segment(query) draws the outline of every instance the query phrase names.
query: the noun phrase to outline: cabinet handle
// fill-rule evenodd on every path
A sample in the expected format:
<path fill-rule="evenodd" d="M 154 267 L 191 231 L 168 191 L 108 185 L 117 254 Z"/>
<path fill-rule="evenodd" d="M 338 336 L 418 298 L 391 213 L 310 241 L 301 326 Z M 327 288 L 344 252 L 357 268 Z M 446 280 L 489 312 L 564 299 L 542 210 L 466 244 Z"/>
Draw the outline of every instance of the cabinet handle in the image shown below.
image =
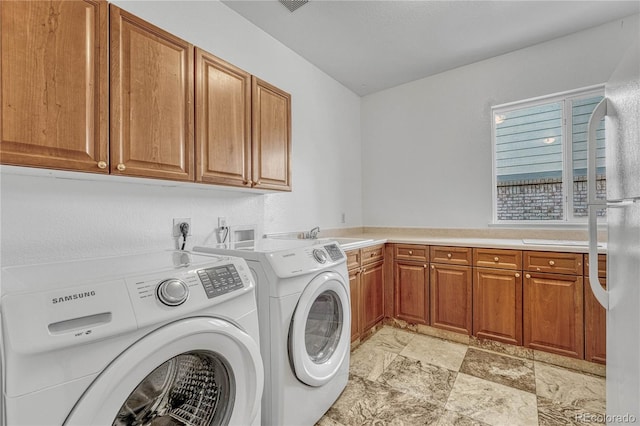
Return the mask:
<path fill-rule="evenodd" d="M 556 263 L 552 260 L 550 260 L 549 263 L 550 266 L 554 266 L 555 264 Z"/>
<path fill-rule="evenodd" d="M 448 253 L 447 256 L 449 259 L 453 256 L 452 255 L 451 253 Z"/>
<path fill-rule="evenodd" d="M 435 269 L 435 265 L 431 265 L 431 269 Z"/>
<path fill-rule="evenodd" d="M 531 278 L 531 275 L 530 274 L 526 274 L 525 276 L 527 279 Z"/>
<path fill-rule="evenodd" d="M 519 272 L 518 274 L 517 272 L 515 275 L 516 278 L 519 278 L 520 276 Z"/>
<path fill-rule="evenodd" d="M 366 268 L 363 268 L 362 271 L 362 273 L 365 273 L 366 272 Z"/>
<path fill-rule="evenodd" d="M 103 169 L 105 169 L 107 167 L 107 163 L 104 161 L 99 161 L 97 164 L 98 168 Z"/>
<path fill-rule="evenodd" d="M 248 180 L 244 179 L 243 181 L 243 185 L 251 185 L 252 181 L 251 183 L 251 180 Z"/>
<path fill-rule="evenodd" d="M 253 183 L 254 187 L 255 185 L 259 185 L 261 184 L 261 180 L 257 180 L 259 181 L 254 181 Z"/>
<path fill-rule="evenodd" d="M 411 250 L 407 253 L 409 253 L 409 255 L 413 255 L 413 251 Z"/>
<path fill-rule="evenodd" d="M 117 170 L 119 171 L 123 171 L 127 169 L 126 168 L 125 164 L 121 163 L 120 162 L 117 166 Z"/>
<path fill-rule="evenodd" d="M 423 265 L 425 269 L 427 268 L 427 264 L 425 264 Z"/>
<path fill-rule="evenodd" d="M 497 257 L 494 257 L 494 262 L 499 262 L 499 257 L 495 256 Z"/>

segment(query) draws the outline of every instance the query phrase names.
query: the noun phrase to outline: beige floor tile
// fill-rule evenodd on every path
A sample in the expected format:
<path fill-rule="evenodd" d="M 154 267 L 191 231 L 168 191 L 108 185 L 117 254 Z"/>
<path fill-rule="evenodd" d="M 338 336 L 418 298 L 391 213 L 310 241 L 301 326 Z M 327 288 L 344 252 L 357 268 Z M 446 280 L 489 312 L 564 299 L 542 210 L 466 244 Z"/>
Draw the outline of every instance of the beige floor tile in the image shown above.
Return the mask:
<path fill-rule="evenodd" d="M 351 353 L 350 362 L 350 373 L 354 375 L 374 381 L 383 374 L 392 362 L 398 355 L 392 352 L 374 347 L 367 346 L 363 344 Z"/>
<path fill-rule="evenodd" d="M 460 372 L 487 380 L 516 388 L 528 392 L 535 393 L 536 388 L 533 361 L 470 348 L 469 347 L 461 367 Z"/>
<path fill-rule="evenodd" d="M 414 339 L 413 338 L 399 354 L 405 357 L 410 358 L 426 363 L 446 368 L 453 371 L 458 371 L 466 354 L 467 349 L 467 345 L 445 341 L 440 339 L 427 336 L 417 335 Z"/>
<path fill-rule="evenodd" d="M 377 332 L 369 339 L 360 345 L 369 348 L 376 348 L 395 353 L 400 353 L 410 341 L 419 336 L 417 334 L 410 332 L 387 326 L 385 326 Z"/>
<path fill-rule="evenodd" d="M 423 363 L 417 360 L 406 358 L 402 356 L 398 356 L 384 373 L 376 380 L 380 383 L 387 385 L 392 388 L 409 394 L 419 399 L 424 400 L 437 405 L 444 406 L 447 401 L 455 380 L 456 373 L 445 368 Z"/>
<path fill-rule="evenodd" d="M 445 408 L 471 418 L 491 425 L 500 426 L 507 425 L 538 426 L 538 416 L 535 395 L 527 392 L 464 374 L 459 372 Z"/>
<path fill-rule="evenodd" d="M 409 426 L 418 425 L 429 425 L 436 424 L 443 412 L 443 408 L 415 398 L 408 394 L 393 389 L 382 384 L 369 381 L 356 376 L 351 376 L 348 384 L 341 396 L 325 415 L 343 425 Z"/>
<path fill-rule="evenodd" d="M 604 425 L 604 415 L 591 413 L 582 408 L 567 406 L 543 397 L 538 396 L 537 401 L 539 421 L 539 426 L 574 425 L 584 425 L 597 426 Z"/>
<path fill-rule="evenodd" d="M 604 413 L 606 409 L 605 393 L 606 383 L 604 378 L 584 374 L 536 361 L 534 365 L 536 381 L 536 389 L 538 395 L 551 400 L 565 406 L 580 408 L 593 413 Z"/>
<path fill-rule="evenodd" d="M 315 426 L 346 426 L 336 421 L 325 415 L 317 422 Z"/>
<path fill-rule="evenodd" d="M 487 426 L 487 424 L 462 415 L 453 411 L 445 410 L 444 414 L 442 415 L 437 424 L 437 426 Z"/>

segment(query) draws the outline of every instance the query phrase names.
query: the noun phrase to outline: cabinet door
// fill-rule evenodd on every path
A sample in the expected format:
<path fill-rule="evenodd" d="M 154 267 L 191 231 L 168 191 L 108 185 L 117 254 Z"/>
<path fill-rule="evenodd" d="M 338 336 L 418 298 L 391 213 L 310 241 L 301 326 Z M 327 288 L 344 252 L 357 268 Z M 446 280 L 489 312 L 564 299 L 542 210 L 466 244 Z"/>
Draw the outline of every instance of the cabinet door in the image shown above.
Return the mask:
<path fill-rule="evenodd" d="M 349 272 L 350 295 L 351 307 L 351 343 L 359 338 L 360 338 L 361 330 L 361 320 L 360 322 L 361 315 L 360 276 L 360 270 L 354 270 Z"/>
<path fill-rule="evenodd" d="M 368 266 L 362 269 L 361 278 L 361 297 L 362 305 L 361 309 L 362 315 L 362 332 L 367 331 L 377 323 L 383 319 L 384 313 L 384 299 L 383 295 L 384 289 L 384 278 L 383 262 L 379 262 Z"/>
<path fill-rule="evenodd" d="M 427 264 L 401 261 L 395 261 L 395 316 L 410 323 L 429 324 L 429 305 L 428 301 L 429 293 L 429 276 Z"/>
<path fill-rule="evenodd" d="M 431 293 L 430 303 L 431 307 L 431 326 L 447 330 L 470 335 L 472 331 L 472 297 L 471 288 L 472 284 L 471 267 L 451 265 L 432 264 L 430 285 Z"/>
<path fill-rule="evenodd" d="M 545 351 L 576 358 L 583 358 L 584 352 L 583 303 L 583 277 L 579 276 L 525 272 L 523 304 L 524 308 L 524 343 L 526 347 Z"/>
<path fill-rule="evenodd" d="M 219 184 L 251 187 L 251 75 L 244 71 L 196 47 L 195 56 L 196 90 L 195 94 L 196 108 L 196 181 Z"/>
<path fill-rule="evenodd" d="M 1 163 L 7 164 L 93 172 L 108 173 L 108 110 L 107 3 L 103 1 L 4 1 L 0 2 L 1 54 L 1 78 L 0 103 L 2 109 L 0 155 Z"/>
<path fill-rule="evenodd" d="M 144 21 L 110 4 L 111 112 L 111 174 L 194 181 L 193 91 L 193 46 L 167 32 Z"/>
<path fill-rule="evenodd" d="M 522 345 L 522 277 L 520 272 L 494 269 L 476 268 L 473 285 L 473 335 L 479 338 L 485 338 L 515 345 Z"/>
<path fill-rule="evenodd" d="M 259 188 L 291 191 L 290 175 L 291 161 L 291 98 L 289 94 L 255 77 L 252 77 L 252 178 L 254 187 Z"/>
<path fill-rule="evenodd" d="M 606 311 L 595 298 L 590 286 L 589 279 L 585 278 L 584 292 L 585 324 L 585 360 L 595 362 L 606 364 Z M 606 289 L 606 279 L 600 278 L 601 283 Z"/>

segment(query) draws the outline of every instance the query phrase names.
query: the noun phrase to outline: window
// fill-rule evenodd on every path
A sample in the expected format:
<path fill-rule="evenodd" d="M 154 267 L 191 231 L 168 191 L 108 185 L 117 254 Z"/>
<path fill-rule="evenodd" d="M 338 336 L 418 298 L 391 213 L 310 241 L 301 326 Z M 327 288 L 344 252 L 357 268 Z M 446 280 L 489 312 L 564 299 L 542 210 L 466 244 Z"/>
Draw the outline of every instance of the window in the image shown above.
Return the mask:
<path fill-rule="evenodd" d="M 493 127 L 494 188 L 494 223 L 579 223 L 587 221 L 587 184 L 586 179 L 588 122 L 592 112 L 603 98 L 604 88 L 601 86 L 492 107 Z M 598 196 L 604 198 L 606 190 L 604 119 L 597 129 L 597 184 Z"/>

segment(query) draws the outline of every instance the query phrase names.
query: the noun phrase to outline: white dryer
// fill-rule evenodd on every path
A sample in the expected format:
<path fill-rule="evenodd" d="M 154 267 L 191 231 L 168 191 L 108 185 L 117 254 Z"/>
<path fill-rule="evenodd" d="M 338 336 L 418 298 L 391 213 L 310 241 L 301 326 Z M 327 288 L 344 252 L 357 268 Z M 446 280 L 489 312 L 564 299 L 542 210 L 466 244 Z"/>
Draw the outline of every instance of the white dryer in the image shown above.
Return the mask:
<path fill-rule="evenodd" d="M 181 252 L 164 251 L 117 257 L 3 268 L 0 305 L 2 338 L 2 418 L 5 425 L 228 425 L 258 425 L 264 376 L 258 343 L 259 335 L 254 283 L 245 261 L 239 258 L 206 256 Z"/>
<path fill-rule="evenodd" d="M 263 239 L 251 243 L 243 242 L 235 246 L 195 247 L 194 251 L 241 256 L 246 260 L 256 280 L 260 326 L 261 349 L 265 367 L 265 389 L 262 402 L 262 424 L 268 426 L 313 426 L 331 406 L 343 391 L 348 381 L 350 350 L 350 293 L 345 254 L 336 243 L 319 243 L 313 240 L 291 240 Z"/>

